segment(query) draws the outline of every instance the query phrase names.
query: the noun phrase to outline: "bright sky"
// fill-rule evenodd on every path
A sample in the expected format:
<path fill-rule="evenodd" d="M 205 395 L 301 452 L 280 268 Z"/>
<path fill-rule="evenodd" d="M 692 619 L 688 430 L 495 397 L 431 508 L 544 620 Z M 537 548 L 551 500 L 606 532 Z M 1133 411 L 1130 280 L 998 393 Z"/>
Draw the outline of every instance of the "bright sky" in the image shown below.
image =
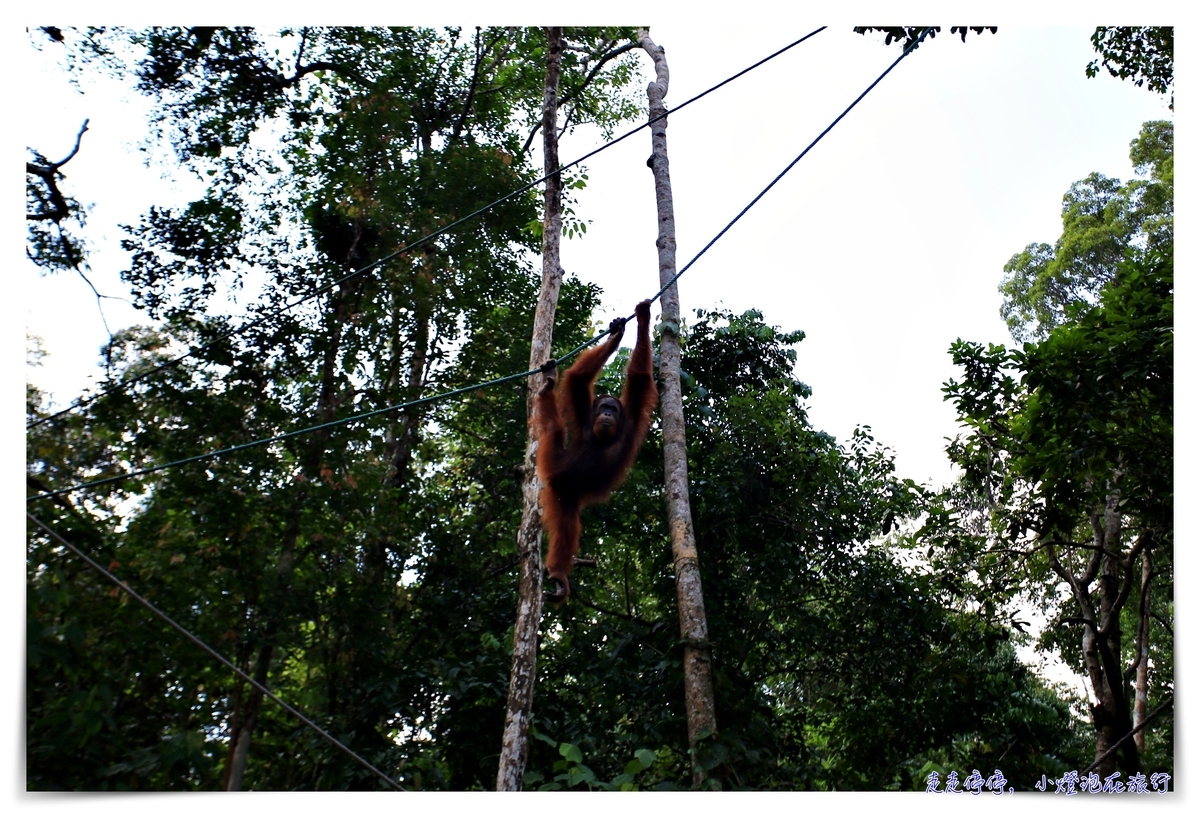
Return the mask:
<path fill-rule="evenodd" d="M 1093 171 L 1129 179 L 1128 145 L 1147 119 L 1174 119 L 1165 99 L 1106 74 L 1086 79 L 1092 27 L 1035 29 L 1003 24 L 997 34 L 970 35 L 965 44 L 945 30 L 906 59 L 679 281 L 685 318 L 696 308 L 760 309 L 773 326 L 806 331 L 795 374 L 814 389 L 809 412 L 813 424 L 844 440 L 857 423 L 871 425 L 878 440 L 895 451 L 900 476 L 940 483 L 950 478 L 943 439 L 955 433 L 952 408 L 942 401 L 941 385 L 956 374 L 946 350 L 956 338 L 1012 344 L 999 314 L 1002 266 L 1029 242 L 1053 242 L 1061 232 L 1060 199 L 1070 185 Z M 835 26 L 671 118 L 667 133 L 681 268 L 897 57 L 899 48 L 850 32 L 849 23 Z M 179 203 L 196 190 L 191 179 L 176 187 L 169 167 L 144 168 L 137 146 L 144 134 L 146 104 L 102 82 L 77 95 L 54 66 L 53 48 L 37 54 L 21 36 L 8 42 L 21 55 L 24 141 L 54 161 L 68 154 L 82 120 L 91 119 L 80 153 L 65 168 L 67 193 L 93 205 L 88 224 L 93 282 L 105 295 L 128 296 L 117 275 L 127 264 L 118 223 L 133 223 L 149 204 Z M 591 224 L 585 238 L 563 242 L 566 271 L 605 288 L 605 321 L 657 291 L 656 225 L 647 131 L 588 161 L 589 184 L 574 209 Z M 65 405 L 98 376 L 98 349 L 107 337 L 90 290 L 75 274 L 40 275 L 24 260 L 9 271 L 20 283 L 24 323 L 50 354 L 29 377 Z M 666 103 L 671 108 L 826 22 L 820 19 L 754 20 L 744 25 L 710 16 L 652 14 L 651 37 L 666 49 L 672 80 Z M 106 299 L 103 307 L 112 330 L 143 320 L 126 303 Z M 598 144 L 584 132 L 563 140 L 559 156 L 572 161 Z"/>

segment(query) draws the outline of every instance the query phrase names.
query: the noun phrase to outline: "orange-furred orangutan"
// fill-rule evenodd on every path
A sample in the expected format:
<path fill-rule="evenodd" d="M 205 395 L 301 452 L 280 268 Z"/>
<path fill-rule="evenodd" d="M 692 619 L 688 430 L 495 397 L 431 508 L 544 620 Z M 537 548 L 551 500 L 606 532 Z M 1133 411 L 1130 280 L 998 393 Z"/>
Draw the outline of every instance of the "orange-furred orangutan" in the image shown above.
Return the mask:
<path fill-rule="evenodd" d="M 544 526 L 550 541 L 545 563 L 548 575 L 557 582 L 558 590 L 549 599 L 558 603 L 570 595 L 569 575 L 578 551 L 581 531 L 580 512 L 586 506 L 607 501 L 611 492 L 623 482 L 646 434 L 658 395 L 654 378 L 649 330 L 650 303 L 647 299 L 636 306 L 637 340 L 627 368 L 625 385 L 620 400 L 611 396 L 594 397 L 594 382 L 607 360 L 618 348 L 624 332 L 625 318 L 614 319 L 609 328 L 610 336 L 604 344 L 583 354 L 563 375 L 561 388 L 556 394 L 554 374 L 548 373 L 536 400 L 535 417 L 539 438 L 537 469 L 543 484 L 541 499 Z"/>

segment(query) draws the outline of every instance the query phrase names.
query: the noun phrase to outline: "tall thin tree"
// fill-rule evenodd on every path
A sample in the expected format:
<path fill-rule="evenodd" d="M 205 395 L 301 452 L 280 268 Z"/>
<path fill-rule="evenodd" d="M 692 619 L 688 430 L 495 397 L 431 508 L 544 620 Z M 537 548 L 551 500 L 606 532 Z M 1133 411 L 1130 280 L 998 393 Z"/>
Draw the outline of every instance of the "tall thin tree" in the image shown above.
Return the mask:
<path fill-rule="evenodd" d="M 711 653 L 691 511 L 688 484 L 686 439 L 680 387 L 680 309 L 677 283 L 672 282 L 676 273 L 676 239 L 666 137 L 665 98 L 670 77 L 664 49 L 653 42 L 646 29 L 639 29 L 639 42 L 654 62 L 656 78 L 647 88 L 652 139 L 651 169 L 654 177 L 659 230 L 657 241 L 660 283 L 667 287 L 662 298 L 659 376 L 663 384 L 660 408 L 662 420 L 666 497 L 684 660 L 684 678 L 689 744 L 693 752 L 693 784 L 698 787 L 705 777 L 695 753 L 697 741 L 716 729 L 715 709 L 711 675 Z"/>
<path fill-rule="evenodd" d="M 540 483 L 535 468 L 538 440 L 533 424 L 534 398 L 540 386 L 540 374 L 529 377 L 527 408 L 529 427 L 524 469 L 523 495 L 524 507 L 518 537 L 519 575 L 517 619 L 514 627 L 512 669 L 497 780 L 497 791 L 519 791 L 528 757 L 528 736 L 535 685 L 538 634 L 542 609 L 541 516 L 539 506 Z M 540 367 L 551 355 L 553 326 L 563 273 L 560 260 L 562 181 L 558 174 L 557 113 L 563 49 L 562 27 L 547 27 L 547 61 L 543 100 L 543 123 L 544 166 L 547 177 L 544 195 L 542 283 L 535 314 L 529 369 Z"/>

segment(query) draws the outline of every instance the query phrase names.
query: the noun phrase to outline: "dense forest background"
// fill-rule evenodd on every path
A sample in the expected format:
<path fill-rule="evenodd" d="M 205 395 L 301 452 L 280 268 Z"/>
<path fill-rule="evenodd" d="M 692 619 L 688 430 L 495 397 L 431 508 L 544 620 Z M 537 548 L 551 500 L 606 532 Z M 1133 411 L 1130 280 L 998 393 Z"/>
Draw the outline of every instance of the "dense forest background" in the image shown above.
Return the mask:
<path fill-rule="evenodd" d="M 691 499 L 711 641 L 718 730 L 695 750 L 708 786 L 727 789 L 924 790 L 932 775 L 1002 772 L 1017 790 L 1074 773 L 1173 774 L 1173 125 L 1155 120 L 1130 137 L 1134 180 L 1089 175 L 1065 193 L 1059 241 L 1027 246 L 1005 266 L 1000 305 L 1017 344 L 1010 348 L 958 340 L 950 349 L 961 375 L 944 386 L 965 430 L 947 449 L 960 477 L 942 490 L 897 477 L 891 453 L 864 427 L 842 442 L 811 425 L 795 350 L 804 334 L 769 326 L 757 310 L 693 309 L 681 330 Z M 27 387 L 27 484 L 32 497 L 351 417 L 526 370 L 538 283 L 539 193 L 531 188 L 418 245 L 419 241 L 534 181 L 546 53 L 541 29 L 46 29 L 29 35 L 69 54 L 71 70 L 128 76 L 155 104 L 154 132 L 208 188 L 185 208 L 150 207 L 124 240 L 132 261 L 123 275 L 148 323 L 118 332 L 103 352 L 108 390 L 65 413 L 51 408 L 33 380 Z M 493 789 L 508 685 L 527 401 L 519 381 L 28 502 L 28 511 L 408 790 Z M 251 790 L 381 789 L 380 779 L 271 702 L 30 523 L 27 542 L 26 761 L 29 790 L 214 790 L 228 787 L 232 768 Z M 625 487 L 585 517 L 583 552 L 597 563 L 577 569 L 570 602 L 544 615 L 526 788 L 685 789 L 692 785 L 673 574 L 663 500 L 661 432 L 656 423 Z M 566 29 L 559 123 L 613 129 L 645 118 L 633 29 Z M 63 186 L 62 164 L 29 154 L 27 255 L 48 274 L 83 274 L 87 261 L 85 210 Z M 1163 94 L 1171 88 L 1171 29 L 1098 29 L 1095 65 Z M 554 349 L 571 349 L 594 335 L 600 288 L 568 276 L 558 304 Z M 1088 678 L 1091 702 L 1034 674 L 1015 653 L 1032 639 L 1023 609 L 1047 615 L 1038 643 Z M 252 292 L 245 323 L 218 318 L 217 298 Z M 625 351 L 600 382 L 618 391 Z M 586 229 L 585 218 L 569 211 L 565 231 Z M 587 179 L 567 171 L 567 194 Z"/>

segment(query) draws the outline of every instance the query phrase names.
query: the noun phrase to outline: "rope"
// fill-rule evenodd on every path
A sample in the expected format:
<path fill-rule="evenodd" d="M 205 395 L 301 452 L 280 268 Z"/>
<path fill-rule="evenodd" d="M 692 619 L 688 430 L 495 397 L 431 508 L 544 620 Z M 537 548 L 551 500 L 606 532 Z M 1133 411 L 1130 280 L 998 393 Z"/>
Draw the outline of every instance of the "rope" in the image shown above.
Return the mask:
<path fill-rule="evenodd" d="M 658 300 L 675 282 L 685 272 L 714 244 L 787 173 L 883 79 L 893 68 L 919 45 L 932 28 L 926 28 L 916 40 L 865 90 L 791 162 L 744 208 L 711 240 L 651 298 L 651 302 Z"/>
<path fill-rule="evenodd" d="M 27 501 L 51 499 L 80 490 L 125 480 L 182 465 L 208 459 L 254 447 L 284 440 L 324 429 L 338 426 L 386 413 L 441 400 L 535 374 L 542 369 L 538 368 L 453 390 L 311 426 L 270 437 L 251 441 L 233 446 L 117 475 L 82 483 L 63 489 L 28 496 Z M 586 347 L 608 333 L 606 331 L 580 347 Z M 577 350 L 566 357 L 576 354 Z"/>
<path fill-rule="evenodd" d="M 403 787 L 335 738 L 295 708 L 281 699 L 268 688 L 237 667 L 223 656 L 131 588 L 77 547 L 52 530 L 37 518 L 27 512 L 27 518 L 39 527 L 55 540 L 84 560 L 94 569 L 103 575 L 160 618 L 210 655 L 315 731 L 323 738 L 344 752 L 395 789 L 404 791 Z"/>
<path fill-rule="evenodd" d="M 452 229 L 525 192 L 650 126 L 667 115 L 665 113 L 631 130 L 551 173 L 546 175 L 374 262 L 289 303 L 278 309 L 226 332 L 209 342 L 193 348 L 186 353 L 150 369 L 131 379 L 114 384 L 89 397 L 81 397 L 65 408 L 26 424 L 30 429 L 80 408 L 113 392 L 122 390 L 215 345 L 250 329 L 357 277 L 444 234 Z M 673 110 L 678 111 L 821 32 L 827 27 L 822 26 L 743 70 L 689 99 Z"/>
<path fill-rule="evenodd" d="M 99 486 L 234 452 L 365 419 L 381 414 L 439 401 L 452 397 L 536 374 L 549 366 L 569 359 L 609 334 L 608 329 L 565 354 L 552 359 L 541 367 L 442 393 L 273 436 L 131 472 L 82 483 L 66 488 L 28 496 L 27 502 L 40 499 L 51 499 L 83 489 Z M 928 27 L 903 53 L 790 163 L 743 209 L 649 300 L 655 301 L 743 216 L 881 81 L 905 57 L 914 50 L 932 29 Z M 632 320 L 633 314 L 625 319 Z"/>

